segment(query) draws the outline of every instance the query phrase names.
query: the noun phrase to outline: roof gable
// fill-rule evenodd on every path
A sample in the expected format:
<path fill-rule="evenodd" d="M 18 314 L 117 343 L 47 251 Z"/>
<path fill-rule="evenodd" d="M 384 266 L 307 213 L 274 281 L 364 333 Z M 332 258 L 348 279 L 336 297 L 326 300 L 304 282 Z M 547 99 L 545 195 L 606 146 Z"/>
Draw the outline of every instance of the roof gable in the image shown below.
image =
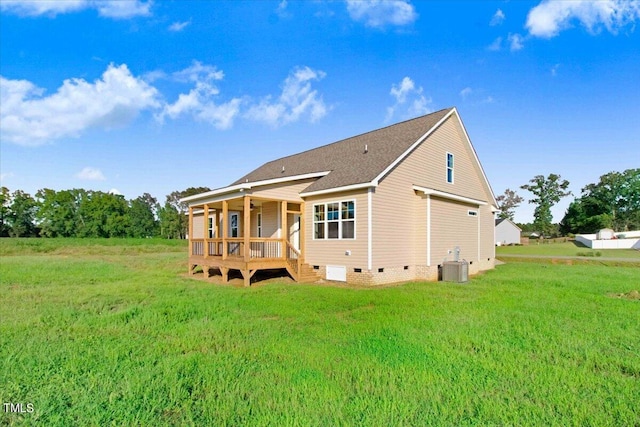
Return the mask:
<path fill-rule="evenodd" d="M 520 231 L 522 231 L 520 227 L 512 221 L 507 218 L 501 218 L 495 220 L 495 225 L 496 227 L 503 223 L 507 224 L 511 224 L 511 226 L 516 228 Z"/>
<path fill-rule="evenodd" d="M 407 153 L 409 149 L 454 109 L 448 108 L 420 117 L 356 136 L 300 153 L 268 162 L 234 182 L 232 185 L 261 181 L 319 172 L 330 172 L 318 179 L 305 189 L 305 193 L 314 192 L 372 182 Z"/>

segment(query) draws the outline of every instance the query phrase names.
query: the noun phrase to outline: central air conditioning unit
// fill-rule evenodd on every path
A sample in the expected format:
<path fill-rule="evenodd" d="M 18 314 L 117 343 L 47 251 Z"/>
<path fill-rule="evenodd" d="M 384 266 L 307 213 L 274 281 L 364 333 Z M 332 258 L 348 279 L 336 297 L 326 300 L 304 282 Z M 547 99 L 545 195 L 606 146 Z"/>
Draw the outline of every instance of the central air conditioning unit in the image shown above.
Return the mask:
<path fill-rule="evenodd" d="M 462 283 L 468 281 L 468 267 L 469 265 L 467 261 L 446 261 L 443 263 L 442 276 L 442 280 L 448 282 L 453 282 Z"/>

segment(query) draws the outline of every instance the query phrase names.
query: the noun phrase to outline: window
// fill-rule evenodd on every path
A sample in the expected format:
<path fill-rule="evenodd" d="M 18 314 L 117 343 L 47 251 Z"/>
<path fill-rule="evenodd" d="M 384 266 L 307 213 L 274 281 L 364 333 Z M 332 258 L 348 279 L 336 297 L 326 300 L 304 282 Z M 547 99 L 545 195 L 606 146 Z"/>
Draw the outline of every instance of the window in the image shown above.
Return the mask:
<path fill-rule="evenodd" d="M 257 214 L 257 237 L 261 238 L 262 236 L 262 213 L 260 212 L 258 213 Z"/>
<path fill-rule="evenodd" d="M 314 214 L 313 218 L 314 224 L 314 239 L 355 239 L 355 201 L 349 201 L 333 202 L 314 205 Z"/>
<path fill-rule="evenodd" d="M 474 217 L 478 215 L 478 212 L 474 210 L 468 210 L 468 216 L 474 216 Z"/>
<path fill-rule="evenodd" d="M 211 238 L 215 238 L 214 217 L 209 217 L 208 220 L 208 237 Z"/>
<path fill-rule="evenodd" d="M 230 232 L 230 237 L 235 238 L 239 237 L 239 228 L 238 224 L 239 216 L 237 213 L 231 213 L 230 216 L 230 222 L 229 226 Z"/>
<path fill-rule="evenodd" d="M 446 164 L 446 175 L 447 183 L 453 183 L 454 181 L 454 155 L 450 153 L 447 153 L 446 156 L 447 163 Z"/>

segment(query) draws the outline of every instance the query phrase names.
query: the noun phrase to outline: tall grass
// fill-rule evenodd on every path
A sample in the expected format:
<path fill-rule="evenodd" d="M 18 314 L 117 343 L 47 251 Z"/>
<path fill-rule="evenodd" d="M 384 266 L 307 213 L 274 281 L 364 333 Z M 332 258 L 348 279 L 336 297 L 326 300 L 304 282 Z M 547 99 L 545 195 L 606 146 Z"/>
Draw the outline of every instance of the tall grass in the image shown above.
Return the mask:
<path fill-rule="evenodd" d="M 186 278 L 186 252 L 137 251 L 126 241 L 84 254 L 77 246 L 69 256 L 62 243 L 48 253 L 11 249 L 13 255 L 0 257 L 0 361 L 0 401 L 34 403 L 34 413 L 0 413 L 0 424 L 79 425 L 576 425 L 637 425 L 640 421 L 638 398 L 640 391 L 640 302 L 611 296 L 640 288 L 640 269 L 584 265 L 509 264 L 473 279 L 469 284 L 411 283 L 395 287 L 364 289 L 275 284 L 242 289 Z"/>

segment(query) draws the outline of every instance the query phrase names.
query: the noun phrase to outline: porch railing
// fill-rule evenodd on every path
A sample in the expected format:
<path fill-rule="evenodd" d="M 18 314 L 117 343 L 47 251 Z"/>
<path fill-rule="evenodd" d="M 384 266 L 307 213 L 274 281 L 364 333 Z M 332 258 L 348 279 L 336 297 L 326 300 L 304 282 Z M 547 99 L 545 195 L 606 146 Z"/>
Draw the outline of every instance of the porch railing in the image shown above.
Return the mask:
<path fill-rule="evenodd" d="M 291 242 L 286 241 L 286 259 L 288 264 L 295 273 L 296 277 L 296 281 L 299 274 L 301 266 L 301 253 L 293 246 Z"/>
<path fill-rule="evenodd" d="M 250 248 L 250 259 L 282 258 L 282 253 L 283 239 L 275 238 L 250 238 L 249 242 Z M 198 256 L 222 256 L 223 252 L 223 239 L 219 238 L 214 238 L 210 239 L 191 239 L 191 255 Z M 245 244 L 244 238 L 226 238 L 225 241 L 228 257 L 243 257 Z M 205 247 L 207 251 L 205 255 Z M 287 253 L 290 252 L 287 248 Z"/>

